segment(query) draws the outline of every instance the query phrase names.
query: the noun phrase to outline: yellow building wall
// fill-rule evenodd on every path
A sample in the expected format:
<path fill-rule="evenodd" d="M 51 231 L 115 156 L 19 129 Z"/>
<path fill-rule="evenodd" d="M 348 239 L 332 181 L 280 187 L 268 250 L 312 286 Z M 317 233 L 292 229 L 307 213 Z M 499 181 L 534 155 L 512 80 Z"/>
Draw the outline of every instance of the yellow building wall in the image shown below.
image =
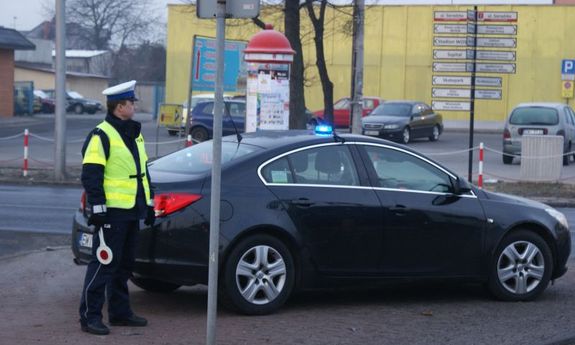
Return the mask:
<path fill-rule="evenodd" d="M 364 78 L 363 95 L 368 96 L 379 96 L 385 99 L 405 99 L 420 100 L 431 104 L 433 36 L 433 11 L 466 11 L 471 6 L 368 6 L 366 10 L 365 29 Z M 575 6 L 478 6 L 478 11 L 518 11 L 518 25 L 516 68 L 516 74 L 482 74 L 478 75 L 502 77 L 502 100 L 477 100 L 475 104 L 476 120 L 504 120 L 510 110 L 518 103 L 536 101 L 566 102 L 561 96 L 560 69 L 561 59 L 575 59 Z M 170 103 L 180 103 L 185 101 L 190 69 L 190 54 L 193 34 L 215 37 L 215 21 L 196 19 L 193 7 L 182 5 L 170 5 L 168 21 L 166 101 Z M 351 35 L 343 29 L 349 26 L 351 8 L 335 9 L 328 8 L 326 15 L 325 53 L 331 79 L 334 84 L 334 99 L 348 96 L 350 92 L 351 74 Z M 315 50 L 307 11 L 301 10 L 303 54 L 306 65 L 306 105 L 310 110 L 323 109 L 323 97 L 315 63 Z M 249 21 L 227 20 L 226 38 L 248 40 L 259 29 Z M 261 20 L 278 24 L 275 28 L 281 31 L 283 22 L 278 8 L 262 10 Z M 445 119 L 469 119 L 469 112 L 453 112 L 441 111 Z M 438 73 L 442 75 L 470 75 L 463 73 Z"/>

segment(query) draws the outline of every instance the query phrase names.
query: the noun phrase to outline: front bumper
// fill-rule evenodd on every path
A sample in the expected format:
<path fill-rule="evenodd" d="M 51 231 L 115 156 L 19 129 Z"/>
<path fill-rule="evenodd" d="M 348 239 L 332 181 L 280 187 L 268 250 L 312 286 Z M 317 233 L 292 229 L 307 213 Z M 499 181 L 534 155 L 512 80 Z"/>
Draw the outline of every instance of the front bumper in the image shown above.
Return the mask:
<path fill-rule="evenodd" d="M 403 139 L 403 132 L 401 128 L 395 129 L 367 129 L 365 128 L 361 130 L 363 135 L 378 137 L 381 138 L 395 141 L 399 141 Z"/>

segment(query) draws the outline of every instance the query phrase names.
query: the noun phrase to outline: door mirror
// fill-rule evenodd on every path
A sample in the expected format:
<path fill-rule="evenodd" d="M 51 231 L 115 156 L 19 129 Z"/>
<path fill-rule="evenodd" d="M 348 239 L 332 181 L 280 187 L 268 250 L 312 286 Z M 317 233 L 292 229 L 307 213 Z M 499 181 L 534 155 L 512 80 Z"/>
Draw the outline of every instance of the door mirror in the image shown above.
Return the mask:
<path fill-rule="evenodd" d="M 468 182 L 464 179 L 460 177 L 459 176 L 456 180 L 452 179 L 452 184 L 454 187 L 454 194 L 458 195 L 462 195 L 470 192 L 472 189 Z"/>

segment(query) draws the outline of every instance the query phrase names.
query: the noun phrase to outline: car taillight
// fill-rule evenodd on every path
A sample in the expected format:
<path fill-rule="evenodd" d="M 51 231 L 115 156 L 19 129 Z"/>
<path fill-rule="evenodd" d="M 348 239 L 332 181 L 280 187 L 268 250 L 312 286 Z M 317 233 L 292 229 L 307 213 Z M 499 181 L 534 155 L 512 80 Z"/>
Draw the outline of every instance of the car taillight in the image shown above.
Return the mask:
<path fill-rule="evenodd" d="M 83 191 L 81 196 L 80 207 L 80 211 L 83 213 L 86 207 L 86 193 L 87 192 Z"/>
<path fill-rule="evenodd" d="M 165 193 L 154 196 L 154 208 L 156 217 L 163 217 L 182 209 L 199 200 L 202 196 L 197 194 L 175 193 Z"/>
<path fill-rule="evenodd" d="M 509 130 L 507 129 L 505 129 L 503 133 L 503 138 L 504 140 L 509 139 L 511 139 L 511 134 Z"/>

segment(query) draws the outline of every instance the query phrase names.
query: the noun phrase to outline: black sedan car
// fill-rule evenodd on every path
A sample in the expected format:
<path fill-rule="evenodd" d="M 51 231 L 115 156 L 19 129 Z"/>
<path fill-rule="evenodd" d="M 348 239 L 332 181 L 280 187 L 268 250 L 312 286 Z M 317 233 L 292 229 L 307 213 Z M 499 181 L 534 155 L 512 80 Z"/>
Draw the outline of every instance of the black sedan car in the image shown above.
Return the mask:
<path fill-rule="evenodd" d="M 417 138 L 429 138 L 430 141 L 437 141 L 443 130 L 442 116 L 434 112 L 429 105 L 422 102 L 412 101 L 387 101 L 376 108 L 366 117 L 362 118 L 362 133 L 365 135 L 379 137 L 396 141 L 406 144 L 411 140 Z"/>
<path fill-rule="evenodd" d="M 563 214 L 541 203 L 477 189 L 445 167 L 406 147 L 385 140 L 355 135 L 320 135 L 309 131 L 262 131 L 247 134 L 239 141 L 236 135 L 224 138 L 222 152 L 220 263 L 220 290 L 226 303 L 246 314 L 265 314 L 279 309 L 296 290 L 350 284 L 373 284 L 399 278 L 462 278 L 485 283 L 496 297 L 510 301 L 532 300 L 542 293 L 550 281 L 564 275 L 571 246 L 568 224 Z M 183 285 L 207 284 L 208 271 L 212 141 L 207 141 L 173 153 L 150 163 L 149 169 L 155 188 L 157 225 L 141 229 L 133 280 L 137 286 L 150 291 L 171 291 Z M 89 261 L 94 230 L 86 225 L 86 208 L 82 207 L 75 215 L 73 226 L 73 249 L 77 262 Z"/>
<path fill-rule="evenodd" d="M 73 112 L 77 114 L 87 113 L 89 114 L 93 114 L 104 109 L 101 102 L 97 100 L 84 98 L 85 97 L 77 92 L 73 91 L 66 91 L 66 103 L 67 101 L 66 110 L 68 112 Z M 55 90 L 43 90 L 50 98 L 55 99 Z"/>

